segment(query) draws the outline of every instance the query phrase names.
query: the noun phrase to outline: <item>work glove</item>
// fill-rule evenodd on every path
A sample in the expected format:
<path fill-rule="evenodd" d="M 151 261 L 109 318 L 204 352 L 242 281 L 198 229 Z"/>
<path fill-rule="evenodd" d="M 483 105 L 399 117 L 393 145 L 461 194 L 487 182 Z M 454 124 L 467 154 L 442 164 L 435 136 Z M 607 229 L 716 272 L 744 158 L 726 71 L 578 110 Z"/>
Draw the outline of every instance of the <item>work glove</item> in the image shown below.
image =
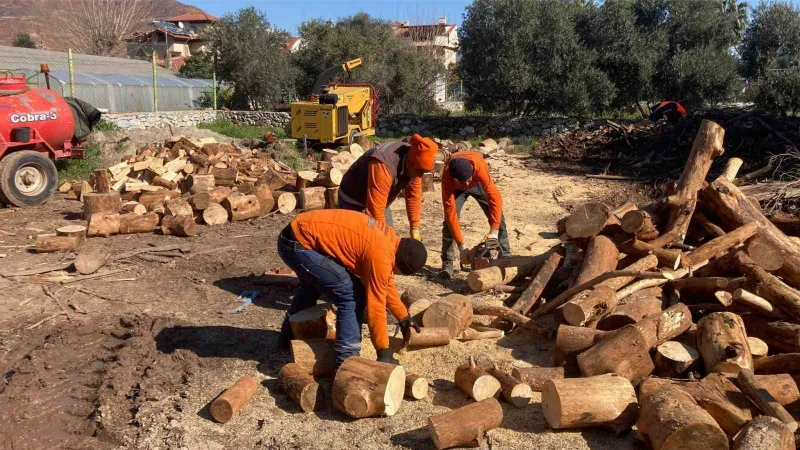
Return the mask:
<path fill-rule="evenodd" d="M 413 227 L 410 230 L 410 237 L 415 240 L 420 241 L 422 240 L 421 235 L 419 228 Z"/>
<path fill-rule="evenodd" d="M 377 350 L 377 361 L 380 362 L 398 365 L 400 364 L 398 360 L 394 357 L 392 349 L 387 348 L 383 349 Z"/>
<path fill-rule="evenodd" d="M 490 240 L 497 240 L 499 237 L 499 230 L 497 230 L 491 229 L 487 235 L 483 238 L 482 242 L 486 242 Z"/>
<path fill-rule="evenodd" d="M 463 243 L 458 243 L 459 256 L 460 264 L 463 266 L 461 267 L 466 266 L 470 264 L 470 250 L 465 248 L 464 247 Z"/>
<path fill-rule="evenodd" d="M 398 324 L 403 336 L 404 343 L 406 346 L 409 342 L 411 337 L 411 329 L 413 328 L 417 333 L 421 333 L 421 329 L 419 325 L 412 316 L 409 315 L 404 319 L 398 322 Z"/>

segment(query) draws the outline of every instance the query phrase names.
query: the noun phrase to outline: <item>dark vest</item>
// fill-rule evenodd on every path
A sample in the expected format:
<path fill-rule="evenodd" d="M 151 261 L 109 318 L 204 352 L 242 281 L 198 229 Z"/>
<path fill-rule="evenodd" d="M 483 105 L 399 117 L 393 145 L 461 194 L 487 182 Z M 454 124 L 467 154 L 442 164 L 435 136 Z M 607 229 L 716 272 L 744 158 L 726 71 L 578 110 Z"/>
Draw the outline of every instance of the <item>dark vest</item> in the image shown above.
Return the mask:
<path fill-rule="evenodd" d="M 368 169 L 369 161 L 373 158 L 385 164 L 389 169 L 393 177 L 392 185 L 387 202 L 388 207 L 407 186 L 411 180 L 407 175 L 402 174 L 406 158 L 411 148 L 410 144 L 402 142 L 393 142 L 379 145 L 366 152 L 354 162 L 344 175 L 339 188 L 340 193 L 344 193 L 345 197 L 366 207 L 368 175 Z"/>

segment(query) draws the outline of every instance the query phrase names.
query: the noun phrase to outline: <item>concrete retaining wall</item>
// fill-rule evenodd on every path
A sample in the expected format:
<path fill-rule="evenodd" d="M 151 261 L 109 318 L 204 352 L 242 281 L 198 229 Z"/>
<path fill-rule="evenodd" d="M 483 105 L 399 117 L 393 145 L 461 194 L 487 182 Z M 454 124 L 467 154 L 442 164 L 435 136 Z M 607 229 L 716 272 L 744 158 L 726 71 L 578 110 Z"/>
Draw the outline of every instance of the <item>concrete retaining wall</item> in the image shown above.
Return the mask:
<path fill-rule="evenodd" d="M 201 123 L 213 122 L 218 119 L 228 120 L 234 123 L 244 123 L 254 125 L 270 126 L 284 128 L 289 124 L 290 118 L 289 113 L 256 111 L 224 111 L 198 110 L 194 111 L 148 113 L 131 113 L 109 114 L 103 115 L 103 121 L 114 124 L 122 130 L 161 128 L 166 127 L 170 122 L 175 128 L 194 127 Z"/>

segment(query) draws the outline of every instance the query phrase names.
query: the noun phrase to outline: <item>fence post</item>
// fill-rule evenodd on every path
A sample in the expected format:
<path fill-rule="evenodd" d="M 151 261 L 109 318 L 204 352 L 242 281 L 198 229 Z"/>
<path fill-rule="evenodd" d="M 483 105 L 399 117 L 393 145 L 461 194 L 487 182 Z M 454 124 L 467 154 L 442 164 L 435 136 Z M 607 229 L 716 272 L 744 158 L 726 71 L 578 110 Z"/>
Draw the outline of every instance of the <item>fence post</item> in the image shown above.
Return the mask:
<path fill-rule="evenodd" d="M 212 81 L 213 85 L 212 89 L 213 101 L 213 108 L 216 112 L 217 108 L 217 89 L 216 74 L 216 70 L 212 71 Z"/>
<path fill-rule="evenodd" d="M 158 111 L 158 99 L 157 76 L 156 53 L 154 50 L 152 53 L 152 59 L 153 81 L 153 99 L 154 111 L 157 115 Z"/>
<path fill-rule="evenodd" d="M 75 86 L 74 77 L 73 58 L 72 51 L 71 47 L 68 51 L 68 61 L 69 81 L 70 97 L 75 97 Z"/>

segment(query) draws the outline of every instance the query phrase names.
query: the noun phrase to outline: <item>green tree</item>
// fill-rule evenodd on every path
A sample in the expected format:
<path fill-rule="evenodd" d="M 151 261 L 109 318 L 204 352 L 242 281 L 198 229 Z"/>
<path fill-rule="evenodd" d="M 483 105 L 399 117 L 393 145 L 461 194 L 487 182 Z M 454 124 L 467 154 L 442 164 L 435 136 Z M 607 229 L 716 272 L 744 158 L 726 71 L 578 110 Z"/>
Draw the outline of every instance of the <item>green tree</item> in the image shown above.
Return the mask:
<path fill-rule="evenodd" d="M 212 54 L 206 51 L 198 51 L 191 56 L 185 59 L 185 64 L 179 69 L 179 73 L 183 76 L 187 78 L 212 79 L 214 70 Z"/>
<path fill-rule="evenodd" d="M 22 32 L 17 35 L 12 44 L 13 47 L 29 48 L 33 49 L 37 48 L 36 44 L 33 40 L 31 36 L 26 32 Z"/>
<path fill-rule="evenodd" d="M 576 18 L 582 7 L 580 2 L 553 0 L 476 0 L 468 7 L 460 32 L 462 56 L 461 65 L 468 106 L 490 112 L 506 112 L 514 114 L 559 113 L 563 114 L 595 112 L 607 109 L 615 95 L 613 83 L 596 65 L 596 54 L 582 44 L 575 27 Z"/>
<path fill-rule="evenodd" d="M 747 99 L 755 103 L 757 107 L 785 115 L 797 115 L 800 111 L 800 68 L 795 67 L 788 69 L 779 69 L 767 71 L 748 86 Z"/>
<path fill-rule="evenodd" d="M 734 20 L 734 31 L 738 40 L 741 40 L 748 25 L 748 10 L 749 6 L 746 1 L 728 0 L 720 0 L 720 3 L 722 11 Z"/>
<path fill-rule="evenodd" d="M 232 14 L 226 14 L 219 23 L 209 30 L 206 37 L 211 52 L 217 56 L 216 70 L 219 79 L 228 83 L 234 90 L 231 106 L 241 109 L 271 109 L 280 104 L 290 101 L 294 96 L 297 72 L 291 63 L 290 53 L 285 49 L 285 41 L 289 34 L 279 30 L 272 30 L 265 14 L 249 6 Z"/>
<path fill-rule="evenodd" d="M 739 48 L 739 52 L 742 56 L 742 74 L 749 79 L 754 79 L 769 70 L 788 68 L 800 60 L 800 10 L 787 3 L 768 3 L 762 2 L 754 9 L 752 22 L 746 31 L 742 42 Z"/>
<path fill-rule="evenodd" d="M 376 87 L 382 113 L 412 112 L 425 113 L 435 109 L 434 84 L 443 78 L 445 68 L 436 56 L 417 49 L 406 39 L 396 34 L 389 23 L 362 13 L 335 22 L 314 20 L 301 24 L 299 33 L 304 42 L 301 49 L 292 56 L 301 73 L 298 92 L 302 98 L 309 95 L 316 80 L 324 70 L 361 57 L 364 63 L 349 74 L 339 74 L 334 80 L 342 82 L 368 83 Z"/>

